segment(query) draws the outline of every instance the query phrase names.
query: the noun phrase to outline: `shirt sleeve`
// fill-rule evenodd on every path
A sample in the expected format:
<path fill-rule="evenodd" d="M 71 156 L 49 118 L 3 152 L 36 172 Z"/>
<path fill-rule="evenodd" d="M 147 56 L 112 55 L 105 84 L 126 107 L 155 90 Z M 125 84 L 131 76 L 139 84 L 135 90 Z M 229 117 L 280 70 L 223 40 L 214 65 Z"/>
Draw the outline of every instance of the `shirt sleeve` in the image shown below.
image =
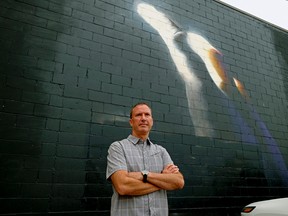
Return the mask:
<path fill-rule="evenodd" d="M 119 170 L 127 170 L 127 165 L 125 155 L 122 147 L 120 143 L 121 142 L 115 142 L 111 144 L 108 150 L 107 160 L 106 179 L 108 180 L 113 173 Z"/>
<path fill-rule="evenodd" d="M 169 154 L 165 148 L 164 147 L 160 147 L 162 148 L 162 152 L 163 164 L 165 168 L 168 164 L 174 164 Z"/>

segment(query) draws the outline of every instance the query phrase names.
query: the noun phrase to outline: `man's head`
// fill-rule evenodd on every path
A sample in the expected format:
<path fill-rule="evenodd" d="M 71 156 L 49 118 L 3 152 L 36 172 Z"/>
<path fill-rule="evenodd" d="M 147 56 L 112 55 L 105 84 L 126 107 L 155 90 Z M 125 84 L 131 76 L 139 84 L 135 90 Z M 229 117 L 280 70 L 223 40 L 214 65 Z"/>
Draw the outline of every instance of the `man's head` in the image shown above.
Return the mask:
<path fill-rule="evenodd" d="M 148 104 L 144 103 L 137 103 L 137 104 L 133 106 L 130 112 L 130 118 L 129 122 L 132 128 L 132 135 L 142 139 L 147 139 L 149 135 L 149 133 L 153 125 L 152 111 Z"/>

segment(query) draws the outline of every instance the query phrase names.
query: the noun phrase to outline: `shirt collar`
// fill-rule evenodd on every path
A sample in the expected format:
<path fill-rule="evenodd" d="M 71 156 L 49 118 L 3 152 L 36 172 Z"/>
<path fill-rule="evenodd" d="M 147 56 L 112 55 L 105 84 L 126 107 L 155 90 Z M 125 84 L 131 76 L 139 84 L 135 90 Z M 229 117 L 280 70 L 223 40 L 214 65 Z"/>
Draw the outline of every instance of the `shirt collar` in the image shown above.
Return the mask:
<path fill-rule="evenodd" d="M 140 139 L 141 138 L 136 137 L 132 135 L 129 135 L 127 139 L 133 143 L 135 146 L 137 144 Z M 147 143 L 148 145 L 152 144 L 152 143 L 148 137 L 147 139 Z"/>

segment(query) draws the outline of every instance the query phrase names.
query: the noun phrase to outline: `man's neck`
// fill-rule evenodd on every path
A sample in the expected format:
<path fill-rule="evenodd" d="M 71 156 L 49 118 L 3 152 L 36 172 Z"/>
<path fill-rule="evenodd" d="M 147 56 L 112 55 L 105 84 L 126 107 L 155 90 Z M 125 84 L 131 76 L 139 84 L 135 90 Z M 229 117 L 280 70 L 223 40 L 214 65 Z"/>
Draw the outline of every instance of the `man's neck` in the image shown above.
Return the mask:
<path fill-rule="evenodd" d="M 148 135 L 150 134 L 143 135 L 139 134 L 141 135 L 133 133 L 132 134 L 133 136 L 138 138 L 145 142 L 148 138 Z"/>

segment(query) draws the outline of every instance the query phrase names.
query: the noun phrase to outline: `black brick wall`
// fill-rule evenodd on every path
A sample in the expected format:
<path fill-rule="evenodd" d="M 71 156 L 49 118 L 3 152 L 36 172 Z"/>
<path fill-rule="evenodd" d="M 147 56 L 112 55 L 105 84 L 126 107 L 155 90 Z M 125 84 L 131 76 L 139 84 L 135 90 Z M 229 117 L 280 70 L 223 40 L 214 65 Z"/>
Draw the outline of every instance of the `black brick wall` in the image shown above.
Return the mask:
<path fill-rule="evenodd" d="M 0 0 L 0 7 L 0 147 L 0 214 L 27 215 L 44 215 L 50 213 L 54 215 L 109 215 L 111 186 L 105 179 L 107 149 L 113 141 L 126 137 L 130 132 L 128 121 L 131 104 L 144 100 L 152 105 L 155 124 L 151 139 L 167 148 L 176 164 L 180 167 L 185 177 L 186 184 L 184 190 L 169 192 L 170 213 L 204 215 L 238 215 L 241 208 L 250 202 L 270 198 L 287 196 L 287 173 L 288 149 L 287 145 L 288 49 L 288 33 L 212 0 L 149 0 L 145 1 L 164 13 L 187 31 L 194 31 L 203 36 L 222 53 L 222 64 L 230 77 L 235 77 L 243 83 L 250 98 L 248 102 L 235 91 L 229 99 L 213 83 L 202 60 L 183 43 L 179 43 L 189 54 L 190 65 L 203 85 L 201 93 L 191 93 L 200 101 L 205 99 L 208 110 L 194 109 L 191 117 L 185 86 L 185 81 L 181 78 L 165 44 L 156 30 L 143 20 L 136 10 L 137 0 L 72 0 L 68 1 L 50 0 Z M 197 136 L 194 119 L 200 119 L 206 114 L 212 124 L 213 136 Z M 207 125 L 203 130 L 212 130 Z"/>

